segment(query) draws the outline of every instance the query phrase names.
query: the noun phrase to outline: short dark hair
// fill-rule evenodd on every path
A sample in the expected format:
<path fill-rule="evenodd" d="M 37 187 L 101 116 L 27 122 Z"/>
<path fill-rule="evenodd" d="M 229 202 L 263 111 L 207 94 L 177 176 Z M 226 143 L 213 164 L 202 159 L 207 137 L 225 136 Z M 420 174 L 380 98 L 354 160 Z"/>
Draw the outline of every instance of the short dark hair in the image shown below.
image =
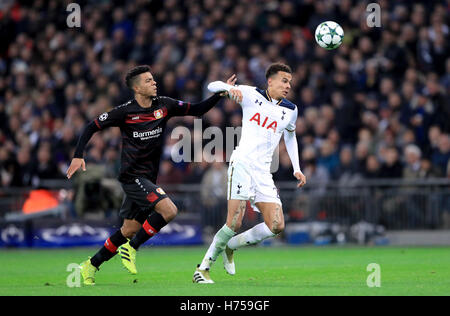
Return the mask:
<path fill-rule="evenodd" d="M 146 72 L 150 72 L 150 67 L 146 65 L 141 65 L 136 67 L 135 67 L 128 71 L 125 78 L 125 82 L 128 88 L 132 89 L 133 86 L 135 82 L 137 76 L 141 74 Z"/>
<path fill-rule="evenodd" d="M 268 79 L 272 76 L 277 74 L 279 71 L 286 72 L 292 74 L 292 70 L 288 65 L 281 63 L 272 63 L 267 69 L 265 74 L 266 78 L 267 79 Z"/>

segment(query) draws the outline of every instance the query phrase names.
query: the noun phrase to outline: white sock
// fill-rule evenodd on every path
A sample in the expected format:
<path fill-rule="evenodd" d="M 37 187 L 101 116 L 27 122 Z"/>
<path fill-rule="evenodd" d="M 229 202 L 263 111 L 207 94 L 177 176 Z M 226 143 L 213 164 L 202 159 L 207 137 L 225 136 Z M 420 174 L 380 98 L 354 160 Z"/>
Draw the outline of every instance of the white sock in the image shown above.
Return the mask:
<path fill-rule="evenodd" d="M 244 232 L 231 238 L 227 244 L 227 246 L 233 250 L 235 250 L 243 246 L 252 245 L 256 244 L 268 238 L 273 237 L 276 235 L 269 229 L 267 225 L 263 222 Z"/>
<path fill-rule="evenodd" d="M 225 224 L 216 234 L 210 246 L 207 251 L 203 260 L 199 268 L 199 269 L 204 270 L 211 267 L 211 266 L 215 261 L 219 255 L 225 248 L 228 242 L 236 233 Z"/>

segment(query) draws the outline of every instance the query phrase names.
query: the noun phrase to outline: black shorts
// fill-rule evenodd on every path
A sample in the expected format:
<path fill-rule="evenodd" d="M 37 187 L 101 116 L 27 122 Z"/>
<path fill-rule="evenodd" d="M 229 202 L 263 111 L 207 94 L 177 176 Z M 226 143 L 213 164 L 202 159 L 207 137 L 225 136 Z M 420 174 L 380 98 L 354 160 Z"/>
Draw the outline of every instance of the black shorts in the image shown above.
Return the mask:
<path fill-rule="evenodd" d="M 168 197 L 164 191 L 159 187 L 146 178 L 136 178 L 134 183 L 121 183 L 123 189 L 125 194 L 119 214 L 123 219 L 133 219 L 142 224 L 154 209 L 155 205 L 160 201 Z"/>

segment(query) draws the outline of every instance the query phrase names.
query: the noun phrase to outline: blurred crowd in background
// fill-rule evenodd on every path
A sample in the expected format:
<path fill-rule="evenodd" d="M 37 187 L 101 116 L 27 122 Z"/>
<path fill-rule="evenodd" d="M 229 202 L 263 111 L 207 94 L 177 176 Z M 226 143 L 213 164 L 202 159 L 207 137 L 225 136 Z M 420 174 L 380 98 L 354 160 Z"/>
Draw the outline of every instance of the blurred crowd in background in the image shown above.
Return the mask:
<path fill-rule="evenodd" d="M 81 28 L 68 28 L 66 7 L 71 1 L 2 1 L 0 5 L 0 187 L 38 186 L 42 179 L 63 179 L 79 136 L 86 123 L 133 97 L 124 84 L 124 76 L 131 66 L 149 64 L 158 86 L 158 94 L 185 101 L 197 102 L 209 96 L 206 86 L 210 81 L 227 79 L 233 73 L 237 73 L 238 83 L 265 87 L 265 70 L 271 62 L 285 62 L 293 68 L 292 90 L 288 98 L 298 106 L 297 134 L 302 169 L 311 181 L 361 181 L 365 179 L 450 177 L 450 57 L 449 1 L 377 1 L 381 7 L 381 27 L 369 28 L 366 22 L 368 1 L 253 0 L 191 0 L 75 1 L 81 5 Z M 193 127 L 194 116 L 169 120 L 165 152 L 160 167 L 159 183 L 200 183 L 220 190 L 221 179 L 226 177 L 226 163 L 173 163 L 169 149 L 177 141 L 170 138 L 171 130 L 177 126 Z M 117 127 L 96 134 L 91 140 L 85 155 L 88 169 L 95 164 L 105 166 L 105 177 L 116 177 L 120 164 L 121 135 Z M 236 127 L 241 125 L 241 110 L 238 104 L 225 99 L 203 117 L 202 126 Z M 316 45 L 313 33 L 317 25 L 326 20 L 337 21 L 345 31 L 344 43 L 336 51 L 328 51 Z M 293 181 L 292 166 L 283 144 L 280 145 L 280 168 L 274 175 L 275 181 Z"/>

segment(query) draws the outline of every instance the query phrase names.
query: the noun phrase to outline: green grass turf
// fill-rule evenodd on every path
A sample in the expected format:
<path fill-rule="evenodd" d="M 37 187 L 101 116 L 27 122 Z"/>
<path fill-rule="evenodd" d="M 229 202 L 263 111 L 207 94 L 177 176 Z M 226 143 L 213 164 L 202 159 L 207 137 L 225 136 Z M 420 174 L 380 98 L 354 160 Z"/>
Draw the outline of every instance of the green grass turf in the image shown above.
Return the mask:
<path fill-rule="evenodd" d="M 211 285 L 192 284 L 191 280 L 196 264 L 200 262 L 206 250 L 206 246 L 202 247 L 171 248 L 146 247 L 138 252 L 138 276 L 129 275 L 123 268 L 117 256 L 102 266 L 96 277 L 96 285 L 90 287 L 70 288 L 65 284 L 70 272 L 65 271 L 69 263 L 79 263 L 95 253 L 96 249 L 92 248 L 57 250 L 0 250 L 1 273 L 0 278 L 0 295 L 130 295 L 207 296 L 211 295 L 226 296 L 271 296 L 326 295 L 450 295 L 450 247 L 415 248 L 379 247 L 331 247 L 319 248 L 291 247 L 275 248 L 253 247 L 239 250 L 235 255 L 237 273 L 234 277 L 227 275 L 223 267 L 220 256 L 212 270 L 211 276 L 216 283 Z M 381 288 L 369 288 L 365 282 L 370 273 L 365 269 L 369 263 L 378 263 L 381 268 Z"/>

